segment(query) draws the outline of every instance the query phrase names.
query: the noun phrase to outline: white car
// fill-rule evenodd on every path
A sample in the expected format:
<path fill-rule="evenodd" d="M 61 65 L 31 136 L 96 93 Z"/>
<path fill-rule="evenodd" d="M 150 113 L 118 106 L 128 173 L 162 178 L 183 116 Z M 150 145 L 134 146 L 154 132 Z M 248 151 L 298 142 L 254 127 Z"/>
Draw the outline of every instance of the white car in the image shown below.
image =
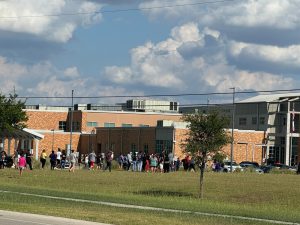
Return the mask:
<path fill-rule="evenodd" d="M 229 161 L 224 161 L 223 164 L 224 164 L 223 171 L 224 172 L 231 172 L 231 162 Z M 239 171 L 243 171 L 243 169 L 240 165 L 233 161 L 232 164 L 232 170 L 233 172 L 237 170 L 238 169 Z"/>

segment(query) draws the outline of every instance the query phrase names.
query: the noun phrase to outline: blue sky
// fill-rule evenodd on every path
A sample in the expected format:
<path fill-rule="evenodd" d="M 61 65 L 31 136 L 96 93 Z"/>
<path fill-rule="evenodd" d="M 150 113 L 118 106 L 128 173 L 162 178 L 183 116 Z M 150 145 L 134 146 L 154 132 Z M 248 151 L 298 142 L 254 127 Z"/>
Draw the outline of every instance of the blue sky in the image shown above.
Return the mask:
<path fill-rule="evenodd" d="M 42 0 L 2 0 L 0 4 L 0 66 L 1 92 L 5 94 L 10 93 L 15 89 L 20 96 L 70 96 L 72 88 L 77 96 L 97 96 L 175 94 L 186 93 L 229 92 L 231 87 L 235 87 L 239 91 L 250 90 L 257 91 L 262 90 L 291 89 L 299 87 L 300 51 L 300 0 L 239 0 L 222 2 L 211 0 L 139 0 L 124 1 L 118 0 L 111 1 L 105 0 L 58 0 L 54 1 Z M 178 101 L 182 104 L 196 103 L 205 104 L 208 96 L 199 97 L 161 97 L 161 99 Z M 77 102 L 107 103 L 124 102 L 128 98 L 106 98 L 102 99 L 76 99 Z M 28 103 L 61 104 L 68 104 L 68 99 L 61 100 L 57 99 L 27 99 Z M 227 96 L 209 96 L 211 103 L 225 101 Z M 137 7 L 141 10 L 118 12 L 119 9 L 131 9 Z M 72 16 L 62 15 L 67 13 L 80 13 Z M 100 13 L 86 13 L 96 11 Z"/>

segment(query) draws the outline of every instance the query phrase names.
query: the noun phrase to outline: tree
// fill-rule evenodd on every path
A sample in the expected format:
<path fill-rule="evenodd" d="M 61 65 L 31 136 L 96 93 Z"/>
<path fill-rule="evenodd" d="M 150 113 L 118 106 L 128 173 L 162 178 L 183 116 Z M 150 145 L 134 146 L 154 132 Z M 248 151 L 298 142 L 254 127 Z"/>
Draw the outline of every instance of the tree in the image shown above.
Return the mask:
<path fill-rule="evenodd" d="M 205 167 L 208 157 L 208 156 L 212 156 L 220 151 L 222 147 L 229 143 L 232 140 L 224 128 L 228 125 L 229 121 L 226 117 L 222 116 L 216 111 L 207 115 L 199 113 L 193 114 L 188 114 L 183 116 L 183 120 L 188 123 L 188 128 L 187 137 L 182 144 L 183 144 L 186 153 L 191 154 L 200 167 L 200 179 L 199 198 L 203 198 L 203 193 L 204 173 Z"/>
<path fill-rule="evenodd" d="M 15 94 L 11 94 L 7 97 L 4 95 L 0 94 L 0 130 L 4 130 L 10 132 L 11 132 L 15 129 L 22 129 L 26 127 L 26 123 L 25 123 L 28 119 L 26 112 L 21 109 L 23 109 L 25 105 L 25 101 L 17 100 L 17 94 L 13 93 Z"/>

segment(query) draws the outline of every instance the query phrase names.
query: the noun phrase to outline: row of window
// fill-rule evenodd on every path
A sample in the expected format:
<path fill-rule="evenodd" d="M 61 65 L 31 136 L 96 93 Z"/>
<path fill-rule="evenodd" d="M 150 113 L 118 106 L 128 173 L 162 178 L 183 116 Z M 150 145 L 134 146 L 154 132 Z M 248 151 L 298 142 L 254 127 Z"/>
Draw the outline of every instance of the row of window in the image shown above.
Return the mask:
<path fill-rule="evenodd" d="M 64 130 L 64 131 L 68 129 L 66 128 L 70 128 L 69 127 L 66 121 L 59 121 L 59 130 Z M 76 121 L 72 123 L 72 130 L 75 131 L 80 131 L 80 122 Z"/>
<path fill-rule="evenodd" d="M 252 124 L 251 122 L 252 125 L 257 125 L 257 123 L 258 121 L 259 125 L 265 125 L 265 117 L 259 117 L 259 120 L 257 120 L 257 117 L 252 117 L 252 122 L 251 120 Z M 239 120 L 239 125 L 242 126 L 246 126 L 247 124 L 247 118 L 245 117 L 240 117 Z"/>
<path fill-rule="evenodd" d="M 69 127 L 66 121 L 59 121 L 59 130 L 64 130 L 65 132 L 68 128 Z M 73 123 L 72 130 L 75 131 L 80 131 L 80 122 L 76 121 L 74 122 Z M 90 127 L 98 127 L 99 124 L 96 122 L 87 122 L 87 126 Z M 104 127 L 115 127 L 115 123 L 111 123 L 108 122 L 104 123 Z M 128 123 L 124 123 L 123 122 L 122 127 L 132 127 L 133 125 Z M 144 124 L 140 124 L 139 127 L 149 127 L 149 125 Z"/>
<path fill-rule="evenodd" d="M 171 145 L 173 145 L 172 141 L 168 140 L 156 140 L 156 151 L 154 152 L 160 153 L 164 152 L 163 151 L 168 153 L 171 152 L 172 152 L 173 146 Z M 146 142 L 143 146 L 143 149 L 138 149 L 136 144 L 132 142 L 130 151 L 133 152 L 137 152 L 140 150 L 141 150 L 146 153 L 150 152 L 149 151 L 149 146 Z M 106 143 L 104 147 L 104 149 L 102 149 L 102 145 L 100 142 L 99 147 L 100 152 L 105 151 L 112 150 L 110 151 L 115 151 L 115 143 L 108 144 Z"/>
<path fill-rule="evenodd" d="M 87 126 L 90 127 L 97 127 L 100 125 L 96 122 L 87 122 Z M 104 127 L 115 127 L 115 123 L 105 122 L 104 125 Z M 133 125 L 128 123 L 124 123 L 120 126 L 125 127 L 133 127 Z M 149 125 L 144 124 L 140 124 L 139 127 L 149 127 Z"/>

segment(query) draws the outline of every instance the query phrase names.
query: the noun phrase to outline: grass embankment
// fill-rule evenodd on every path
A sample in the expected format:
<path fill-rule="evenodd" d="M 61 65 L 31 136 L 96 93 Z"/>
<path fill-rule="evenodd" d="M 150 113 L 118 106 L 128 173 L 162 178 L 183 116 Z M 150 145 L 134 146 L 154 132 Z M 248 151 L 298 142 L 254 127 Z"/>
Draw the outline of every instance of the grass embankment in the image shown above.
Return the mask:
<path fill-rule="evenodd" d="M 201 200 L 198 199 L 199 174 L 182 172 L 166 174 L 153 174 L 118 171 L 110 172 L 78 170 L 73 174 L 66 171 L 34 170 L 25 172 L 21 178 L 14 169 L 0 170 L 0 190 L 8 190 L 12 191 L 99 201 L 104 201 L 145 206 L 224 214 L 294 222 L 300 222 L 300 176 L 285 174 L 239 174 L 209 173 L 205 174 L 205 198 Z M 266 224 L 251 221 L 223 218 L 208 217 L 196 215 L 171 213 L 112 207 L 88 203 L 72 202 L 64 200 L 54 200 L 31 196 L 22 196 L 11 193 L 0 193 L 0 209 L 29 212 L 52 215 L 117 224 L 244 224 Z"/>

